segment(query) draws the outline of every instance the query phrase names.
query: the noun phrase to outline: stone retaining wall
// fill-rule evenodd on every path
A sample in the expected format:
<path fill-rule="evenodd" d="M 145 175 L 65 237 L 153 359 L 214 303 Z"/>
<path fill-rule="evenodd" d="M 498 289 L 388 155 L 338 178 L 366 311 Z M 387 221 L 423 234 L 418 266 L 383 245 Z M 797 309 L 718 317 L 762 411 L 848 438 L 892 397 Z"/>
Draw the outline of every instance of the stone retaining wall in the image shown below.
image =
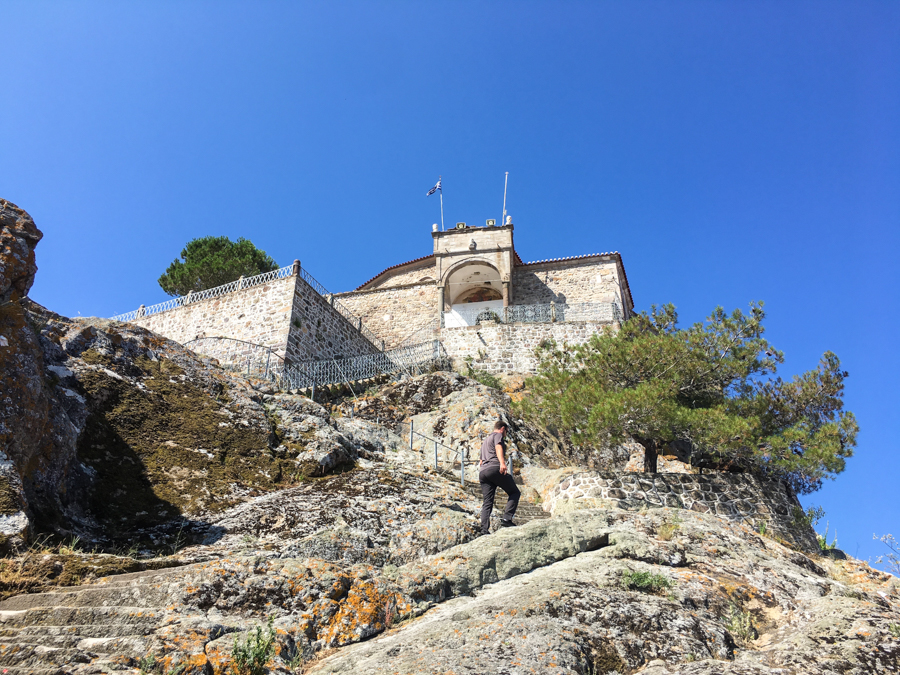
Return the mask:
<path fill-rule="evenodd" d="M 819 550 L 810 526 L 801 526 L 795 522 L 795 513 L 803 510 L 795 496 L 782 481 L 759 478 L 753 475 L 721 472 L 702 474 L 663 474 L 578 472 L 568 476 L 544 493 L 544 508 L 555 515 L 577 509 L 604 507 L 631 510 L 666 507 L 691 510 L 715 515 L 745 524 L 756 532 L 764 522 L 767 534 L 783 539 L 794 546 L 806 550 Z"/>
<path fill-rule="evenodd" d="M 386 349 L 391 349 L 411 335 L 433 323 L 438 317 L 438 301 L 437 286 L 435 282 L 394 287 L 378 288 L 374 290 L 343 293 L 334 296 L 346 307 L 357 316 L 377 335 L 384 340 Z M 434 267 L 424 269 L 423 275 Z"/>
<path fill-rule="evenodd" d="M 484 323 L 476 326 L 457 328 L 445 328 L 441 330 L 441 340 L 456 369 L 461 368 L 466 357 L 471 357 L 476 368 L 495 374 L 506 373 L 534 373 L 538 364 L 533 351 L 544 340 L 554 340 L 559 343 L 580 344 L 585 342 L 605 324 L 592 322 L 560 322 L 556 323 Z"/>
<path fill-rule="evenodd" d="M 356 356 L 375 352 L 379 349 L 362 335 L 357 328 L 332 307 L 328 299 L 320 295 L 299 276 L 290 276 L 216 297 L 194 302 L 156 314 L 135 319 L 133 323 L 183 344 L 199 337 L 229 337 L 267 346 L 290 360 L 314 360 Z"/>
<path fill-rule="evenodd" d="M 267 346 L 284 355 L 287 346 L 293 300 L 297 277 L 291 276 L 232 292 L 216 297 L 194 302 L 156 314 L 135 319 L 131 322 L 182 344 L 199 337 L 229 337 Z"/>
<path fill-rule="evenodd" d="M 290 330 L 287 347 L 287 362 L 347 358 L 379 352 L 379 348 L 360 333 L 358 326 L 353 324 L 332 306 L 329 298 L 324 297 L 311 288 L 302 278 L 296 277 L 296 282 L 290 324 Z M 354 311 L 341 302 L 349 311 Z"/>

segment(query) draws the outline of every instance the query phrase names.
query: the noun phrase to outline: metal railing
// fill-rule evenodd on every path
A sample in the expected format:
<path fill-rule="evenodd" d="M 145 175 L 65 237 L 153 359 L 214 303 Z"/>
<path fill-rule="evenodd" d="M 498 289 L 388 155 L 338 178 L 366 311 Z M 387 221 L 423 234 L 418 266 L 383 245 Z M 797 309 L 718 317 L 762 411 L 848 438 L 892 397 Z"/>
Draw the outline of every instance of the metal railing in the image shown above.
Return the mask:
<path fill-rule="evenodd" d="M 438 369 L 449 369 L 450 361 L 441 343 L 437 340 L 378 353 L 348 358 L 294 363 L 285 363 L 284 357 L 270 347 L 228 337 L 204 337 L 188 341 L 184 346 L 201 355 L 216 359 L 224 369 L 247 376 L 269 380 L 278 388 L 284 390 L 304 389 L 334 384 L 350 383 L 379 376 L 400 373 L 416 375 Z"/>
<path fill-rule="evenodd" d="M 414 424 L 414 420 L 410 419 L 410 432 L 409 449 L 414 452 L 414 438 L 418 437 L 424 440 L 422 454 L 425 455 L 425 445 L 432 442 L 434 451 L 434 467 L 436 471 L 440 471 L 440 464 L 438 446 L 444 448 L 454 455 L 459 456 L 460 472 L 460 484 L 465 487 L 465 466 L 466 454 L 464 449 L 455 449 L 435 439 L 415 430 Z M 448 461 L 451 465 L 451 471 L 455 458 L 451 459 L 448 454 Z"/>
<path fill-rule="evenodd" d="M 434 318 L 429 323 L 413 332 L 402 340 L 396 348 L 423 343 L 439 339 L 441 326 L 440 319 Z"/>
<path fill-rule="evenodd" d="M 270 379 L 277 376 L 284 369 L 284 358 L 270 347 L 238 339 L 221 337 L 203 337 L 185 342 L 184 346 L 199 354 L 216 359 L 222 368 L 251 377 Z"/>
<path fill-rule="evenodd" d="M 164 302 L 149 306 L 142 306 L 133 311 L 111 317 L 111 320 L 127 322 L 185 306 L 197 302 L 217 297 L 241 290 L 292 276 L 296 273 L 315 292 L 321 296 L 359 332 L 377 348 L 384 350 L 384 341 L 376 335 L 358 318 L 304 268 L 296 261 L 291 265 L 258 275 L 239 279 L 227 284 L 177 297 Z"/>
<path fill-rule="evenodd" d="M 283 389 L 303 389 L 322 385 L 348 383 L 393 373 L 402 372 L 411 375 L 424 373 L 436 369 L 445 369 L 449 367 L 449 359 L 440 341 L 433 341 L 372 354 L 336 360 L 302 362 L 286 365 L 278 377 L 278 385 Z"/>
<path fill-rule="evenodd" d="M 546 304 L 521 305 L 493 308 L 470 308 L 455 306 L 453 310 L 454 318 L 461 319 L 469 326 L 488 322 L 505 323 L 539 323 L 583 321 L 587 322 L 608 323 L 622 321 L 622 312 L 617 302 L 599 303 L 578 303 L 568 304 L 551 302 Z M 445 318 L 451 312 L 442 312 L 441 325 L 446 326 Z"/>
<path fill-rule="evenodd" d="M 196 292 L 190 292 L 186 295 L 173 298 L 164 302 L 149 306 L 142 306 L 136 310 L 111 317 L 111 320 L 127 322 L 185 306 L 193 303 L 227 294 L 239 290 L 263 284 L 276 280 L 292 276 L 295 265 L 291 265 L 279 269 L 251 277 L 244 278 L 216 287 Z"/>
<path fill-rule="evenodd" d="M 348 308 L 335 298 L 333 293 L 331 293 L 304 268 L 300 267 L 299 276 L 316 292 L 328 301 L 333 308 L 339 313 L 355 328 L 374 345 L 378 346 L 380 343 L 380 349 L 384 351 L 384 341 L 376 335 L 363 324 L 362 320 L 354 315 Z"/>

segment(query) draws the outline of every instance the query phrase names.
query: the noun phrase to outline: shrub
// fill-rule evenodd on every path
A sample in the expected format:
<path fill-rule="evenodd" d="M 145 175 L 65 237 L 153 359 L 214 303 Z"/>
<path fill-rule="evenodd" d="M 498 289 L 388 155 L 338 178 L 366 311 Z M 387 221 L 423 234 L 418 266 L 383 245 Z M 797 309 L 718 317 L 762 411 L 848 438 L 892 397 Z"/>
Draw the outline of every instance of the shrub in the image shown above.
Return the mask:
<path fill-rule="evenodd" d="M 748 612 L 741 610 L 737 605 L 732 604 L 729 618 L 726 627 L 733 637 L 743 642 L 748 642 L 754 640 L 758 635 L 753 623 L 752 615 Z"/>
<path fill-rule="evenodd" d="M 673 583 L 666 577 L 659 574 L 643 571 L 623 571 L 621 578 L 622 585 L 629 590 L 635 590 L 647 593 L 659 593 L 664 590 L 672 587 Z"/>
<path fill-rule="evenodd" d="M 276 635 L 273 625 L 273 620 L 270 616 L 266 628 L 258 626 L 247 633 L 242 641 L 236 636 L 232 648 L 231 675 L 263 675 L 266 671 L 266 663 L 273 657 L 275 650 L 275 639 Z"/>
<path fill-rule="evenodd" d="M 824 534 L 816 533 L 816 537 L 820 548 L 823 551 L 832 550 L 837 548 L 838 542 L 835 533 L 835 536 L 830 545 L 827 540 L 828 537 L 829 523 L 826 523 L 826 526 Z"/>
<path fill-rule="evenodd" d="M 682 520 L 676 516 L 675 516 L 663 522 L 658 529 L 657 536 L 660 540 L 666 541 L 670 541 L 674 535 L 680 528 Z"/>

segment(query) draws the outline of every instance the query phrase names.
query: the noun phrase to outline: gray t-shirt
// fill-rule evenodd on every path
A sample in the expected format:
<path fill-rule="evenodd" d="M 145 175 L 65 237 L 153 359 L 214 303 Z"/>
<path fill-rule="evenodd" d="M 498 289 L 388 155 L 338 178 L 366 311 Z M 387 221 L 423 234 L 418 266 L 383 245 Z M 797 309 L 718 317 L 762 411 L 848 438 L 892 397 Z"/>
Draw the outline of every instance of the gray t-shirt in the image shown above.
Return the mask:
<path fill-rule="evenodd" d="M 496 446 L 500 444 L 504 451 L 504 458 L 506 453 L 506 446 L 503 442 L 503 433 L 496 431 L 486 437 L 482 445 L 480 457 L 482 462 L 481 469 L 492 467 L 500 468 L 500 462 L 496 452 Z"/>

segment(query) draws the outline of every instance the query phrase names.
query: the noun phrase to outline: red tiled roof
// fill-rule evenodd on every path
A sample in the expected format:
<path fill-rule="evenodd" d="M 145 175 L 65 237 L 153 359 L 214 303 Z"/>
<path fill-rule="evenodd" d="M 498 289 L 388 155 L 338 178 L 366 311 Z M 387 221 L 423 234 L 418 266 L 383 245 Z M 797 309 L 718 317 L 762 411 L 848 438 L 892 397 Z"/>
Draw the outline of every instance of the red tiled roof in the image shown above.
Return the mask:
<path fill-rule="evenodd" d="M 434 257 L 433 253 L 413 260 L 391 266 L 383 270 L 365 282 L 355 289 L 356 291 L 361 290 L 366 286 L 388 272 L 404 266 L 423 261 Z"/>

